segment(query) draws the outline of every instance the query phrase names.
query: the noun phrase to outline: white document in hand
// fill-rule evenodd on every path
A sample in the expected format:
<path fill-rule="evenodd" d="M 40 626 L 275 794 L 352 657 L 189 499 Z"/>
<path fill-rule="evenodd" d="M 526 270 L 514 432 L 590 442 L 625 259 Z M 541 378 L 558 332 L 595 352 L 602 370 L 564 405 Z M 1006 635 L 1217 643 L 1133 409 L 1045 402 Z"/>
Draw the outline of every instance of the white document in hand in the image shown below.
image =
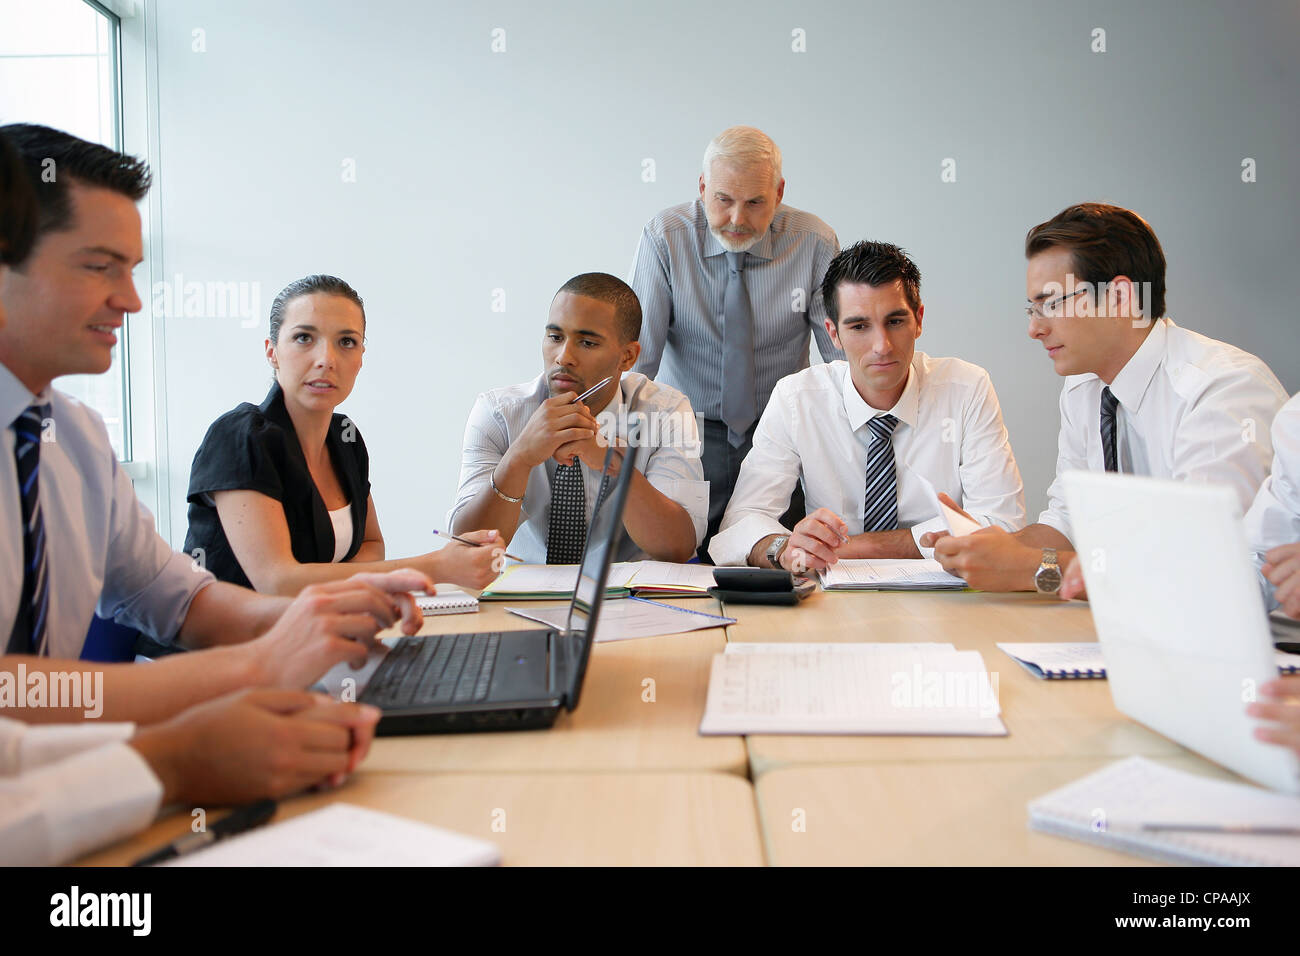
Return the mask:
<path fill-rule="evenodd" d="M 982 525 L 942 502 L 933 484 L 926 478 L 918 472 L 912 471 L 935 510 L 937 515 L 943 518 L 950 533 L 954 536 L 964 536 L 980 529 Z"/>
<path fill-rule="evenodd" d="M 500 852 L 494 844 L 401 817 L 345 803 L 335 804 L 235 836 L 206 849 L 188 854 L 163 864 L 169 866 L 327 866 L 350 867 L 387 866 L 486 866 L 500 864 Z"/>

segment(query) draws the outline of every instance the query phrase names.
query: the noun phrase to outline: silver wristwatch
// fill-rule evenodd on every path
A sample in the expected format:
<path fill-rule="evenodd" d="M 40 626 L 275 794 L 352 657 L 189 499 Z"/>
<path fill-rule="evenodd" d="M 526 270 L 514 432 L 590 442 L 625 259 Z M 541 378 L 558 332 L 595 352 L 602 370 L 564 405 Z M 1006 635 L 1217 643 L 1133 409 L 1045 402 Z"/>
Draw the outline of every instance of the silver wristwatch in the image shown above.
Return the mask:
<path fill-rule="evenodd" d="M 1038 593 L 1049 594 L 1055 594 L 1059 591 L 1062 581 L 1062 574 L 1058 562 L 1056 549 L 1050 548 L 1043 548 L 1042 562 L 1034 576 L 1034 583 Z"/>
<path fill-rule="evenodd" d="M 782 569 L 779 559 L 789 540 L 789 535 L 782 535 L 775 538 L 765 553 L 766 558 L 773 569 Z"/>

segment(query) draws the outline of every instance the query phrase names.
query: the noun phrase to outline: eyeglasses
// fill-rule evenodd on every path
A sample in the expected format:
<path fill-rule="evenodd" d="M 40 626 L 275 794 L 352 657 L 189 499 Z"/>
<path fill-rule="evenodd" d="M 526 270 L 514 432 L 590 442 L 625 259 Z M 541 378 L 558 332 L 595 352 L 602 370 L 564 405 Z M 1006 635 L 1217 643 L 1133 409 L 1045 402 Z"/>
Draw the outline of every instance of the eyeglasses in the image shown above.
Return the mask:
<path fill-rule="evenodd" d="M 1036 316 L 1046 319 L 1058 318 L 1062 313 L 1062 307 L 1066 301 L 1086 292 L 1087 288 L 1081 288 L 1071 293 L 1062 295 L 1040 303 L 1029 301 L 1025 309 L 1027 317 L 1031 319 Z"/>

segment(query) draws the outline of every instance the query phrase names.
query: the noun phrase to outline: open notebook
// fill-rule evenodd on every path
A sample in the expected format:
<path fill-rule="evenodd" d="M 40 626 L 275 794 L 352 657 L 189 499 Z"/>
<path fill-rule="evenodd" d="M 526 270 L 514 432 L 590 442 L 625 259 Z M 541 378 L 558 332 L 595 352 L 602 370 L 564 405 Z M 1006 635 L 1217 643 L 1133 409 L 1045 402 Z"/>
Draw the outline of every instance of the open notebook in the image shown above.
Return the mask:
<path fill-rule="evenodd" d="M 842 559 L 831 567 L 819 572 L 824 590 L 958 590 L 967 588 L 965 580 L 945 572 L 937 560 L 929 559 Z"/>
<path fill-rule="evenodd" d="M 996 679 L 990 680 L 979 652 L 955 650 L 951 644 L 806 644 L 729 642 L 724 653 L 714 656 L 701 734 L 815 734 L 1004 735 L 1008 733 L 1000 718 Z"/>
<path fill-rule="evenodd" d="M 1142 757 L 1131 757 L 1112 764 L 1028 803 L 1030 828 L 1169 862 L 1224 865 L 1300 865 L 1300 835 L 1276 835 L 1147 829 L 1150 825 L 1275 827 L 1300 830 L 1300 799 L 1246 784 L 1222 781 L 1170 768 Z"/>

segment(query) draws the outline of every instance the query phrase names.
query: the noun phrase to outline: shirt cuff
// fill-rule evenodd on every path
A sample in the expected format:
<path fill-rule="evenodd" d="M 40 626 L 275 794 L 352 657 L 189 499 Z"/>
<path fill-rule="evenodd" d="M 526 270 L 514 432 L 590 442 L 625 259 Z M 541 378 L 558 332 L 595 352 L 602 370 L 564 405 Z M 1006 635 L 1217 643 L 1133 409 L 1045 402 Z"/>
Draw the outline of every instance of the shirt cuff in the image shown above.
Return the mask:
<path fill-rule="evenodd" d="M 748 564 L 749 553 L 757 542 L 771 534 L 789 534 L 788 529 L 784 528 L 777 519 L 766 515 L 753 514 L 743 518 L 714 536 L 709 545 L 709 553 L 717 566 L 744 566 Z"/>
<path fill-rule="evenodd" d="M 97 747 L 4 784 L 5 788 L 19 787 L 19 800 L 5 809 L 0 834 L 0 864 L 48 865 L 64 863 L 142 830 L 152 822 L 158 812 L 163 793 L 162 785 L 143 758 L 125 742 Z"/>
<path fill-rule="evenodd" d="M 17 763 L 13 770 L 21 773 L 59 762 L 79 753 L 113 743 L 125 742 L 136 732 L 134 723 L 101 723 L 89 720 L 81 724 L 65 724 L 27 727 L 18 743 Z"/>

